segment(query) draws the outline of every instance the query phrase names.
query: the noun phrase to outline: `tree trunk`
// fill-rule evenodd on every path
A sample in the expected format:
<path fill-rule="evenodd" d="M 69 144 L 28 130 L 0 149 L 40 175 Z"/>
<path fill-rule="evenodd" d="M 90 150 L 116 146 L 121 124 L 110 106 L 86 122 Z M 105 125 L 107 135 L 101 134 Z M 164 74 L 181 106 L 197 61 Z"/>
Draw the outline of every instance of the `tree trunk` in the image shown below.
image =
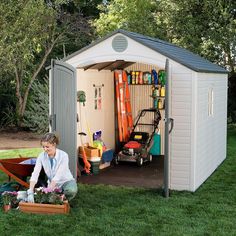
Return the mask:
<path fill-rule="evenodd" d="M 15 70 L 16 87 L 16 93 L 17 101 L 16 108 L 17 124 L 18 127 L 22 127 L 22 120 L 23 120 L 20 114 L 21 114 L 22 107 L 23 101 L 23 99 L 21 93 L 21 75 L 20 77 L 19 72 L 16 64 L 14 68 Z"/>

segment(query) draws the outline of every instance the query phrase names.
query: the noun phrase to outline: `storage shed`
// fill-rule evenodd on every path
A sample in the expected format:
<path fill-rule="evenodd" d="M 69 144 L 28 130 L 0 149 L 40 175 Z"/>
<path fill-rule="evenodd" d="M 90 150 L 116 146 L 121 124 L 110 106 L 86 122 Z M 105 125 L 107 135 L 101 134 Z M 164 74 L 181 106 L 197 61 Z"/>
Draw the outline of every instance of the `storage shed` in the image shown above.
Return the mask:
<path fill-rule="evenodd" d="M 111 148 L 115 148 L 116 141 L 115 108 L 115 100 L 114 69 L 133 71 L 167 70 L 167 80 L 165 108 L 169 110 L 167 118 L 164 109 L 162 113 L 162 120 L 160 125 L 161 135 L 161 153 L 169 160 L 165 162 L 165 171 L 168 189 L 195 191 L 214 171 L 226 157 L 227 99 L 227 82 L 228 72 L 224 69 L 187 50 L 170 43 L 136 33 L 122 30 L 117 30 L 65 58 L 64 62 L 76 69 L 77 83 L 77 91 L 81 90 L 85 91 L 87 99 L 85 107 L 87 116 L 87 122 L 91 131 L 102 130 L 103 141 Z M 153 100 L 150 85 L 140 85 L 138 86 L 130 86 L 131 101 L 133 117 L 137 116 L 138 111 L 143 108 L 153 107 Z M 169 118 L 173 119 L 174 123 L 172 132 L 168 133 Z M 63 149 L 68 150 L 65 144 Z M 81 144 L 78 140 L 77 147 Z M 165 122 L 167 127 L 165 131 Z"/>

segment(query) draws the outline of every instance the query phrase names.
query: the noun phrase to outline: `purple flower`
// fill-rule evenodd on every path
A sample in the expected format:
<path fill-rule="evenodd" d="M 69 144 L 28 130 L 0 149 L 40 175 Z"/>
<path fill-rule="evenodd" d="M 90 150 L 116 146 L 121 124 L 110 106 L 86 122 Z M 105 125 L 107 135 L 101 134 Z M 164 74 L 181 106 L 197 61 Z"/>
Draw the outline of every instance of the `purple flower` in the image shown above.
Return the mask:
<path fill-rule="evenodd" d="M 62 192 L 61 188 L 55 188 L 53 191 L 56 193 L 61 193 Z"/>

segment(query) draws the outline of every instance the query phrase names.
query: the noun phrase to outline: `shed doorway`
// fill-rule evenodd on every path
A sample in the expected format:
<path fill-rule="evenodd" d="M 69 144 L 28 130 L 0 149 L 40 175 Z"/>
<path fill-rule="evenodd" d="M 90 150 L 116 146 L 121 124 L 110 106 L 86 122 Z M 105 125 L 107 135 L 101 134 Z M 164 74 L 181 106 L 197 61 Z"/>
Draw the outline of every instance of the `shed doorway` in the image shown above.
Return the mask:
<path fill-rule="evenodd" d="M 160 108 L 162 118 L 159 124 L 159 132 L 161 136 L 160 150 L 161 150 L 159 154 L 153 156 L 153 161 L 144 163 L 144 166 L 138 167 L 136 163 L 128 162 L 121 162 L 117 167 L 112 164 L 108 167 L 99 171 L 99 173 L 95 175 L 82 175 L 78 178 L 80 183 L 93 184 L 106 184 L 128 186 L 152 188 L 159 188 L 163 187 L 164 179 L 164 165 L 165 135 L 165 124 L 164 120 L 165 116 L 165 96 L 160 97 L 162 104 Z M 78 89 L 93 87 L 100 85 L 106 86 L 106 81 L 104 81 L 102 77 L 107 77 L 107 75 L 102 74 L 105 69 L 109 75 L 108 79 L 114 81 L 114 71 L 117 69 L 124 70 L 128 73 L 134 72 L 151 72 L 152 70 L 159 71 L 164 71 L 166 68 L 160 68 L 157 66 L 134 62 L 129 62 L 120 60 L 120 61 L 98 63 L 79 68 L 77 72 L 78 76 Z M 129 83 L 129 87 L 133 119 L 135 120 L 140 110 L 147 108 L 153 108 L 154 104 L 154 99 L 152 95 L 155 86 L 152 82 L 144 84 L 137 83 L 135 84 Z M 114 131 L 110 132 L 110 135 L 114 135 L 115 139 L 115 148 L 116 154 L 119 150 L 117 147 L 117 125 L 115 121 L 116 119 L 115 115 L 113 116 L 114 127 Z M 115 84 L 113 87 L 113 113 L 116 114 L 115 109 L 116 104 L 115 97 Z M 110 118 L 103 114 L 103 115 L 105 122 Z M 88 102 L 93 100 L 90 98 L 88 93 Z M 90 118 L 89 123 L 90 124 L 94 123 Z M 88 116 L 95 117 L 95 113 Z M 93 74 L 90 78 L 89 74 Z M 79 83 L 81 79 L 83 83 Z M 95 108 L 91 107 L 90 110 Z"/>

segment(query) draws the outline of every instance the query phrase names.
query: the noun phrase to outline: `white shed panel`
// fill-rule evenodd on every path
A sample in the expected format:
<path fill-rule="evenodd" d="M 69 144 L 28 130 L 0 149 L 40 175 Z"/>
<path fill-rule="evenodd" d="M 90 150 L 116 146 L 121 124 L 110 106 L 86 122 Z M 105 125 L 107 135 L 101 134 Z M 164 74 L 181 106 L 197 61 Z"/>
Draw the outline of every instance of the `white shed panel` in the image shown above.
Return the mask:
<path fill-rule="evenodd" d="M 226 133 L 227 125 L 226 121 L 227 117 L 227 75 L 223 76 L 218 74 L 214 74 L 198 73 L 197 95 L 196 126 L 196 140 L 195 145 L 196 149 L 195 164 L 195 177 L 194 190 L 198 188 L 206 179 L 220 164 L 226 157 Z M 209 113 L 212 106 L 212 114 Z"/>
<path fill-rule="evenodd" d="M 192 117 L 192 79 L 192 71 L 185 67 L 177 63 L 173 62 L 171 68 L 171 78 L 170 82 L 171 92 L 170 98 L 171 102 L 170 115 L 174 120 L 174 128 L 170 136 L 170 188 L 180 190 L 187 190 L 191 189 L 190 183 L 191 169 L 191 147 Z M 179 162 L 178 160 L 183 160 Z"/>

